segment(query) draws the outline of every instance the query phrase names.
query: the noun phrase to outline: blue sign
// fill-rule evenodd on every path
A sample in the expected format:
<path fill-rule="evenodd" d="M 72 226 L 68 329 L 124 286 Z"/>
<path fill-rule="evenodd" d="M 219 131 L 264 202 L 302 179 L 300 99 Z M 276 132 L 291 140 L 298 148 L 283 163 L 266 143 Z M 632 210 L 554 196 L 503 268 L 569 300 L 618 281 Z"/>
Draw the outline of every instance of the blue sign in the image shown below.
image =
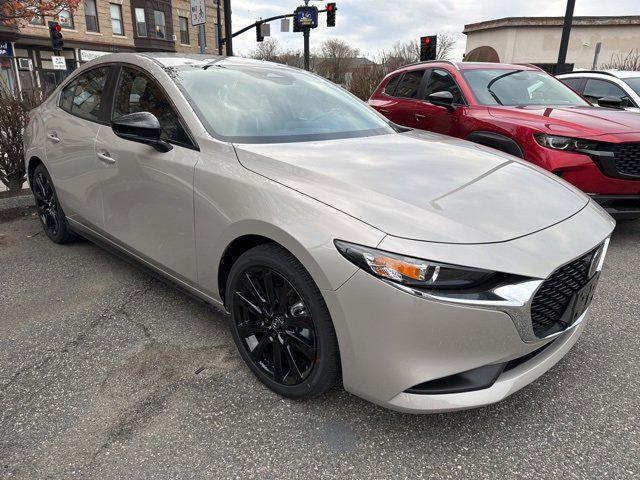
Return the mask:
<path fill-rule="evenodd" d="M 13 56 L 13 52 L 11 42 L 5 41 L 0 41 L 0 56 L 7 56 L 11 57 Z"/>
<path fill-rule="evenodd" d="M 316 28 L 318 25 L 318 8 L 314 6 L 299 6 L 295 11 L 295 22 L 296 26 L 300 29 L 309 28 Z"/>

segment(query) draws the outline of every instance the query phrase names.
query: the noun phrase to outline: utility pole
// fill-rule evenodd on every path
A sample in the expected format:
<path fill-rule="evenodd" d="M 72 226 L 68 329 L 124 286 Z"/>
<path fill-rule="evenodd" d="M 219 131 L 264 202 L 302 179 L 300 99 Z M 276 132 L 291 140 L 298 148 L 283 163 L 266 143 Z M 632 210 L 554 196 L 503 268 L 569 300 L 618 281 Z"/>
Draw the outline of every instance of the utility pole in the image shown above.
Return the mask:
<path fill-rule="evenodd" d="M 304 43 L 304 69 L 309 72 L 310 69 L 310 29 L 306 26 L 303 31 Z"/>
<path fill-rule="evenodd" d="M 566 60 L 569 41 L 572 26 L 575 4 L 575 0 L 568 0 L 564 21 L 559 53 L 556 69 L 556 74 L 563 73 L 566 71 Z"/>
<path fill-rule="evenodd" d="M 224 0 L 224 13 L 225 33 L 225 37 L 226 53 L 229 57 L 233 55 L 233 37 L 231 17 L 232 16 L 231 7 L 231 0 Z"/>

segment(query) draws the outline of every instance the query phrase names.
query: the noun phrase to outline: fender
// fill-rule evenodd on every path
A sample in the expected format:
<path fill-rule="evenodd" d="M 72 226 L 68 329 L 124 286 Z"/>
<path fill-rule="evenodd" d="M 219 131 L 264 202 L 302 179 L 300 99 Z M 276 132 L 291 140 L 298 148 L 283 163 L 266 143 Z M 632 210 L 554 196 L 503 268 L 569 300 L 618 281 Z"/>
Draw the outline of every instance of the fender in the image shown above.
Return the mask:
<path fill-rule="evenodd" d="M 508 137 L 497 133 L 485 131 L 477 131 L 469 134 L 465 139 L 466 140 L 486 146 L 491 147 L 515 156 L 524 160 L 524 155 L 518 144 L 515 141 Z"/>

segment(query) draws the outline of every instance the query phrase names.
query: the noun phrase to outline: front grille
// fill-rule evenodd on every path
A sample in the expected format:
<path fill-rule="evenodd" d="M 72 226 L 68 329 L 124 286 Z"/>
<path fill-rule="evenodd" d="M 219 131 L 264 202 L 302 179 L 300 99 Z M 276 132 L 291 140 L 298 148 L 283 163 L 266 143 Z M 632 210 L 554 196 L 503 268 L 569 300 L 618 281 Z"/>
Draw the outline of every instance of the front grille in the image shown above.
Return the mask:
<path fill-rule="evenodd" d="M 564 330 L 568 325 L 564 324 L 561 320 L 569 305 L 574 294 L 587 284 L 589 280 L 589 270 L 592 258 L 598 249 L 594 249 L 578 259 L 560 268 L 544 281 L 534 296 L 531 309 L 531 314 L 533 329 L 536 336 L 542 338 L 552 333 Z"/>
<path fill-rule="evenodd" d="M 640 143 L 628 143 L 624 144 L 618 144 L 613 147 L 614 153 L 615 165 L 618 172 L 619 173 L 624 175 L 640 177 Z"/>

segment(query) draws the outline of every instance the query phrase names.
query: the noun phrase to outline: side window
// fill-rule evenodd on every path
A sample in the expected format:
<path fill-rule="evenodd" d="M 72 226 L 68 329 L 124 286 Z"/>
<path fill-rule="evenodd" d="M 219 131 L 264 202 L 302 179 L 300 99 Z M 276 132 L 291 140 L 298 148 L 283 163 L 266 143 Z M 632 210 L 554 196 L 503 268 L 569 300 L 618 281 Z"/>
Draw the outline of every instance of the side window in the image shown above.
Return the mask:
<path fill-rule="evenodd" d="M 582 93 L 584 88 L 585 80 L 584 78 L 564 78 L 560 79 L 563 83 L 570 87 L 574 90 L 579 93 Z"/>
<path fill-rule="evenodd" d="M 589 79 L 586 83 L 583 96 L 596 105 L 600 98 L 607 96 L 613 96 L 621 98 L 624 104 L 625 100 L 629 105 L 630 99 L 622 89 L 613 83 L 597 79 Z"/>
<path fill-rule="evenodd" d="M 59 106 L 64 110 L 71 113 L 71 108 L 75 90 L 77 85 L 77 81 L 73 81 L 66 87 L 62 90 L 60 98 Z"/>
<path fill-rule="evenodd" d="M 117 89 L 112 117 L 114 119 L 127 114 L 141 112 L 149 112 L 156 116 L 162 129 L 162 139 L 167 141 L 190 145 L 190 140 L 179 119 L 178 115 L 173 109 L 167 98 L 158 85 L 145 74 L 135 69 L 123 68 Z"/>
<path fill-rule="evenodd" d="M 384 89 L 384 93 L 390 96 L 393 96 L 398 85 L 401 75 L 397 75 L 390 79 L 390 80 L 387 84 Z"/>
<path fill-rule="evenodd" d="M 81 75 L 62 91 L 60 102 L 61 108 L 74 115 L 92 121 L 98 121 L 100 116 L 100 112 L 103 93 L 110 67 L 101 67 L 89 71 Z"/>
<path fill-rule="evenodd" d="M 406 72 L 401 78 L 398 86 L 395 92 L 395 97 L 412 98 L 417 98 L 420 85 L 424 72 L 424 70 L 411 70 L 413 71 Z"/>
<path fill-rule="evenodd" d="M 428 99 L 429 94 L 445 91 L 450 92 L 453 96 L 454 104 L 465 104 L 464 99 L 458 86 L 451 74 L 445 70 L 433 69 L 430 78 L 424 93 L 424 99 Z"/>

